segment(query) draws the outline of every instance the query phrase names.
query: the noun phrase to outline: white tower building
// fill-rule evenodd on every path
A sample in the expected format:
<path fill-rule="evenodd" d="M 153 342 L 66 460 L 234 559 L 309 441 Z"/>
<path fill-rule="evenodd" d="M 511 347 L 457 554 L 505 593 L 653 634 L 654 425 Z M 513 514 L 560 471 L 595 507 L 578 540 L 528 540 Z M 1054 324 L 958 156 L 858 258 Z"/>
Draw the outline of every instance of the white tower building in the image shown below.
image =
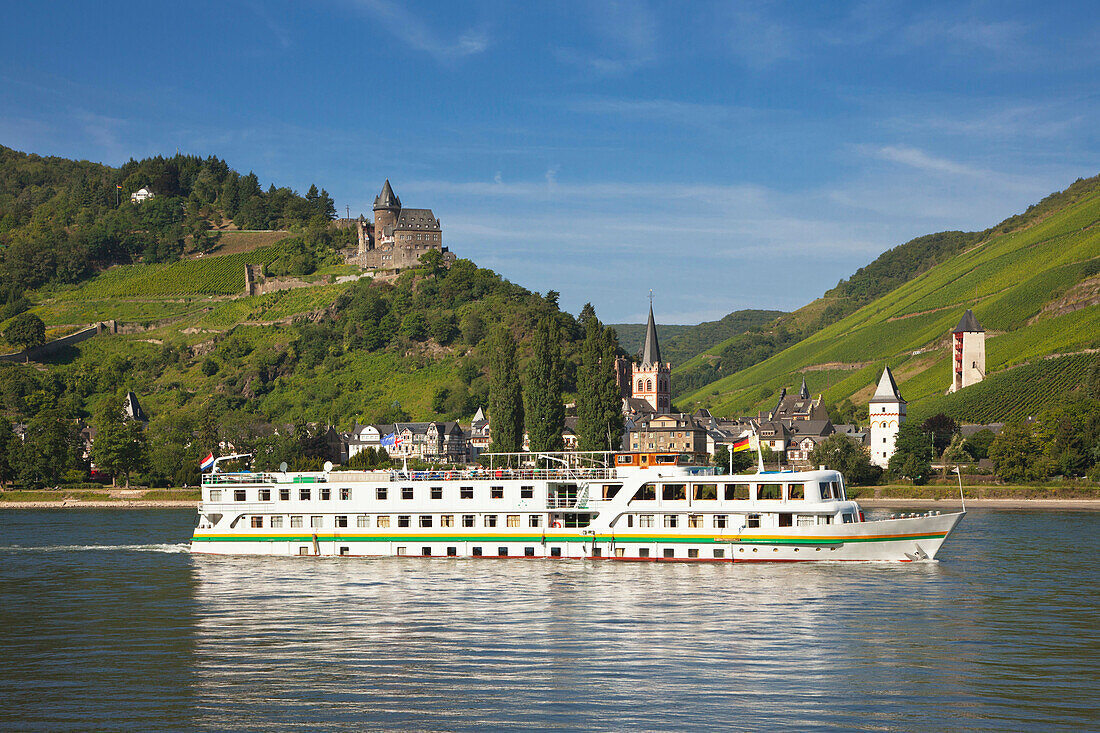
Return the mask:
<path fill-rule="evenodd" d="M 874 395 L 869 404 L 871 462 L 886 469 L 889 460 L 895 451 L 896 440 L 899 430 L 900 424 L 906 420 L 906 401 L 901 397 L 890 369 L 885 367 Z"/>
<path fill-rule="evenodd" d="M 984 380 L 986 363 L 985 342 L 985 332 L 971 310 L 967 309 L 952 335 L 953 379 L 949 392 L 953 392 Z"/>

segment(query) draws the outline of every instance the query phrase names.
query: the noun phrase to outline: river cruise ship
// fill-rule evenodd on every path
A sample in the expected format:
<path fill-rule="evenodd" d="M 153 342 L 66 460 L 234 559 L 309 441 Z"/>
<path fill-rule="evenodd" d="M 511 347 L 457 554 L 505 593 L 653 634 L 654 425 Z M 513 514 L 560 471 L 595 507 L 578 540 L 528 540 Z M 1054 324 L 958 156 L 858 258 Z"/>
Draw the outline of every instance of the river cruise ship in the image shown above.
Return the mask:
<path fill-rule="evenodd" d="M 494 455 L 490 467 L 455 471 L 217 472 L 204 474 L 198 520 L 191 546 L 194 553 L 311 556 L 380 556 L 609 559 L 643 561 L 912 561 L 932 559 L 965 512 L 942 514 L 938 512 L 866 522 L 857 502 L 848 499 L 842 474 L 829 469 L 732 475 L 693 465 L 685 455 L 644 453 Z"/>

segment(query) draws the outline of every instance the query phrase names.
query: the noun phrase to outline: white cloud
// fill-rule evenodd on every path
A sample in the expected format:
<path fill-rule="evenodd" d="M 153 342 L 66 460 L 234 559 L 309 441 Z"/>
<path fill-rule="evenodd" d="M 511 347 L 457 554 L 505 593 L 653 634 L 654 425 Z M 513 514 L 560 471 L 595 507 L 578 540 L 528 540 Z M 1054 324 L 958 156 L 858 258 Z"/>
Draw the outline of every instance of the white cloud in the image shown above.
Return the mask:
<path fill-rule="evenodd" d="M 387 0 L 355 0 L 355 4 L 368 12 L 392 34 L 414 50 L 427 53 L 443 64 L 483 52 L 490 46 L 490 38 L 486 28 L 471 28 L 457 33 L 457 38 L 452 41 L 453 35 L 438 32 L 422 20 L 420 16 L 408 10 L 401 4 Z"/>

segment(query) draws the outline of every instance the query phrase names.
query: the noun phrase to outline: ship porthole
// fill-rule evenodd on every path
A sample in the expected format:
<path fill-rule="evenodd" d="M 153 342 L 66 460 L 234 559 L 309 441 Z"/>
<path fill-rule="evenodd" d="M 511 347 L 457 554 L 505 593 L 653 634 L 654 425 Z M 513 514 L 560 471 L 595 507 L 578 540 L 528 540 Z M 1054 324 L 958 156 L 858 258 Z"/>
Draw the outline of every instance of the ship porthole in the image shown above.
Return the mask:
<path fill-rule="evenodd" d="M 758 550 L 759 549 L 754 547 L 753 550 L 753 552 L 757 552 Z"/>
<path fill-rule="evenodd" d="M 794 548 L 794 552 L 798 552 L 800 548 L 796 548 L 798 547 Z"/>

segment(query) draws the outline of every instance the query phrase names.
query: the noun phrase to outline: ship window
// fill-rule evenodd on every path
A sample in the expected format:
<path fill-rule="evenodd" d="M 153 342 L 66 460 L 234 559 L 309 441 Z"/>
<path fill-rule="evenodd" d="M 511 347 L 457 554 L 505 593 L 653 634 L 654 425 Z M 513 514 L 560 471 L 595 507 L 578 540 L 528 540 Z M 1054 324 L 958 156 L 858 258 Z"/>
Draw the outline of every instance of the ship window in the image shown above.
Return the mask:
<path fill-rule="evenodd" d="M 855 523 L 855 518 L 853 514 L 849 512 L 846 512 L 841 515 L 843 523 Z"/>
<path fill-rule="evenodd" d="M 827 500 L 832 498 L 831 482 L 820 482 L 819 487 L 821 495 L 821 500 Z"/>
<path fill-rule="evenodd" d="M 209 492 L 209 501 L 214 502 L 220 502 L 222 498 L 222 491 L 218 489 L 211 489 Z"/>
<path fill-rule="evenodd" d="M 688 528 L 703 528 L 703 515 L 699 514 L 688 515 Z"/>
<path fill-rule="evenodd" d="M 351 500 L 351 488 L 340 488 L 340 500 Z"/>
<path fill-rule="evenodd" d="M 713 518 L 713 524 L 714 528 L 728 528 L 728 515 L 715 515 Z"/>
<path fill-rule="evenodd" d="M 350 548 L 346 546 L 341 546 L 339 550 L 339 554 L 342 556 L 346 556 L 350 554 Z"/>
<path fill-rule="evenodd" d="M 452 557 L 457 556 L 457 547 L 452 546 L 448 546 L 446 550 L 447 556 Z"/>
<path fill-rule="evenodd" d="M 474 499 L 474 490 L 472 486 L 461 486 L 460 489 L 460 499 Z"/>
<path fill-rule="evenodd" d="M 484 527 L 497 527 L 497 515 L 487 514 L 489 515 L 484 515 Z"/>
<path fill-rule="evenodd" d="M 431 547 L 427 546 L 423 546 L 422 549 L 421 555 L 424 556 L 431 556 L 432 554 Z"/>
<path fill-rule="evenodd" d="M 370 525 L 370 519 L 369 515 L 357 515 L 357 528 L 368 528 Z"/>
<path fill-rule="evenodd" d="M 846 498 L 841 482 L 832 482 L 833 488 L 833 497 L 842 500 Z"/>
<path fill-rule="evenodd" d="M 663 524 L 664 528 L 676 528 L 678 525 L 678 515 L 663 515 Z"/>
<path fill-rule="evenodd" d="M 639 516 L 639 527 L 644 528 L 652 528 L 654 525 L 654 515 L 650 514 L 643 514 Z"/>
<path fill-rule="evenodd" d="M 724 491 L 724 496 L 725 500 L 748 500 L 750 495 L 748 484 L 725 484 Z"/>
<path fill-rule="evenodd" d="M 524 499 L 529 499 L 533 498 L 534 490 L 534 486 L 521 486 L 520 493 L 520 497 Z"/>
<path fill-rule="evenodd" d="M 430 488 L 430 498 L 434 500 L 438 500 L 443 498 L 443 491 L 442 487 L 435 486 Z"/>
<path fill-rule="evenodd" d="M 454 527 L 454 515 L 441 515 L 440 520 L 440 527 Z"/>
<path fill-rule="evenodd" d="M 407 550 L 405 546 L 400 546 L 396 548 L 396 554 L 399 556 L 404 556 L 407 554 Z"/>
<path fill-rule="evenodd" d="M 663 558 L 675 558 L 675 552 L 673 548 L 667 548 L 663 550 Z"/>
<path fill-rule="evenodd" d="M 713 549 L 713 558 L 725 558 L 725 550 L 720 548 Z"/>
<path fill-rule="evenodd" d="M 303 527 L 303 516 L 290 516 L 290 528 L 299 528 Z"/>
<path fill-rule="evenodd" d="M 504 495 L 504 486 L 491 486 L 490 491 L 490 499 L 503 499 Z"/>
<path fill-rule="evenodd" d="M 758 500 L 781 500 L 781 484 L 759 484 L 757 488 L 757 496 Z"/>
<path fill-rule="evenodd" d="M 433 526 L 433 519 L 431 515 L 419 515 L 419 526 L 423 528 L 429 528 Z"/>
<path fill-rule="evenodd" d="M 796 520 L 796 526 L 801 527 L 814 526 L 815 522 L 815 517 L 812 515 L 797 515 Z"/>
<path fill-rule="evenodd" d="M 300 546 L 298 552 L 299 556 L 306 556 L 310 555 L 308 546 Z"/>
<path fill-rule="evenodd" d="M 387 488 L 383 487 L 376 487 L 376 500 L 387 500 Z"/>
<path fill-rule="evenodd" d="M 698 549 L 694 548 L 690 548 L 687 552 L 688 558 L 699 558 L 699 553 Z"/>
<path fill-rule="evenodd" d="M 626 518 L 626 524 L 628 528 L 632 528 L 634 526 L 633 515 L 627 515 Z"/>
<path fill-rule="evenodd" d="M 805 500 L 805 491 L 804 484 L 798 483 L 796 484 L 790 484 L 788 490 L 788 500 Z"/>
<path fill-rule="evenodd" d="M 331 499 L 331 489 L 327 488 L 322 488 L 320 491 L 320 499 L 326 501 Z"/>
<path fill-rule="evenodd" d="M 290 489 L 286 488 L 281 488 L 279 491 L 279 499 L 282 501 L 290 501 Z"/>
<path fill-rule="evenodd" d="M 472 556 L 477 557 L 482 556 L 482 547 L 473 547 L 471 551 Z"/>
<path fill-rule="evenodd" d="M 268 489 L 259 489 L 258 496 L 260 501 L 271 501 L 271 491 Z"/>
<path fill-rule="evenodd" d="M 717 500 L 717 484 L 695 484 L 693 487 L 693 496 L 694 500 Z"/>
<path fill-rule="evenodd" d="M 650 548 L 640 548 L 638 552 L 639 554 L 639 558 L 646 558 L 650 557 Z"/>
<path fill-rule="evenodd" d="M 620 558 L 625 557 L 625 548 L 615 548 L 614 553 L 615 557 Z"/>
<path fill-rule="evenodd" d="M 234 490 L 234 501 L 242 502 L 246 500 L 246 490 Z"/>
<path fill-rule="evenodd" d="M 413 499 L 414 495 L 414 487 L 402 487 L 401 492 L 402 492 L 401 497 L 404 500 L 409 500 Z"/>
<path fill-rule="evenodd" d="M 397 526 L 401 528 L 406 528 L 410 527 L 411 523 L 411 517 L 408 515 L 398 515 L 397 522 Z"/>
<path fill-rule="evenodd" d="M 379 528 L 390 528 L 390 517 L 387 515 L 382 515 L 377 517 L 376 522 L 376 526 Z"/>
<path fill-rule="evenodd" d="M 503 557 L 508 556 L 508 548 L 504 546 L 500 546 L 498 549 L 498 556 Z"/>
<path fill-rule="evenodd" d="M 561 557 L 562 552 L 560 547 L 551 547 L 550 550 L 550 557 Z"/>
<path fill-rule="evenodd" d="M 310 500 L 311 494 L 311 490 L 307 488 L 304 488 L 299 490 L 299 500 L 306 501 Z"/>
<path fill-rule="evenodd" d="M 791 527 L 793 515 L 789 513 L 781 513 L 778 515 L 779 519 L 778 526 L 783 527 Z"/>
<path fill-rule="evenodd" d="M 682 484 L 665 484 L 662 488 L 662 500 L 686 500 L 686 485 Z"/>
<path fill-rule="evenodd" d="M 760 528 L 760 514 L 749 514 L 747 517 L 746 526 L 749 528 Z"/>
<path fill-rule="evenodd" d="M 541 515 L 529 515 L 529 526 L 535 528 L 542 526 L 542 519 Z"/>
<path fill-rule="evenodd" d="M 524 547 L 524 555 L 527 557 L 535 557 L 535 547 Z"/>
<path fill-rule="evenodd" d="M 506 527 L 520 527 L 520 515 L 506 515 Z"/>
<path fill-rule="evenodd" d="M 252 529 L 253 528 L 263 528 L 263 516 L 252 516 L 250 519 Z"/>
<path fill-rule="evenodd" d="M 602 491 L 602 495 L 604 499 L 610 499 L 615 497 L 621 488 L 621 484 L 615 484 L 613 485 L 604 485 Z"/>
<path fill-rule="evenodd" d="M 656 500 L 656 485 L 652 483 L 647 483 L 639 488 L 634 498 L 638 500 Z"/>
<path fill-rule="evenodd" d="M 314 515 L 315 516 L 311 516 L 311 528 L 323 528 L 323 517 Z"/>
<path fill-rule="evenodd" d="M 345 515 L 340 515 L 335 517 L 335 526 L 338 528 L 348 528 L 348 517 Z"/>
<path fill-rule="evenodd" d="M 462 515 L 462 527 L 475 527 L 475 515 Z"/>
<path fill-rule="evenodd" d="M 279 515 L 270 517 L 270 528 L 282 528 L 284 520 L 283 516 Z"/>

